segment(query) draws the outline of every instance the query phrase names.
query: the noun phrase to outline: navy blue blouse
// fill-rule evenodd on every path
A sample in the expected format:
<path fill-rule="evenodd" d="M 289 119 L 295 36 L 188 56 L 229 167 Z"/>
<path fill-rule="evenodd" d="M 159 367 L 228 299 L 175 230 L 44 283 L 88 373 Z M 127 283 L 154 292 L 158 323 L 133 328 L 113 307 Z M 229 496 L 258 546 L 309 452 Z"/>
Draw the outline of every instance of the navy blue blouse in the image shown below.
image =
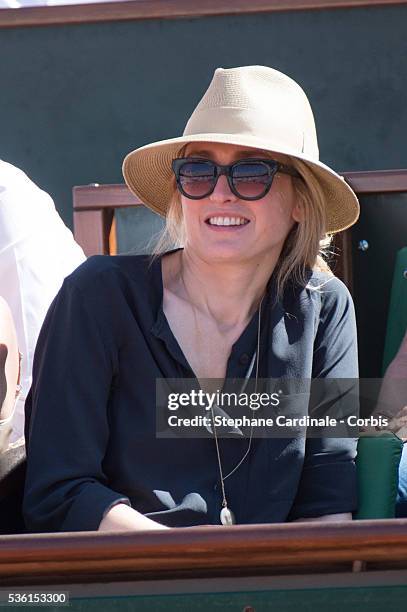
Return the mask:
<path fill-rule="evenodd" d="M 92 256 L 66 279 L 50 308 L 42 328 L 35 353 L 32 387 L 26 402 L 27 473 L 23 512 L 29 532 L 97 530 L 105 511 L 120 499 L 159 523 L 172 527 L 218 523 L 222 500 L 214 439 L 156 438 L 155 386 L 157 378 L 195 377 L 170 328 L 162 307 L 163 289 L 160 257 L 151 264 L 148 256 Z M 253 438 L 250 453 L 240 467 L 225 482 L 229 506 L 233 509 L 237 523 L 271 523 L 356 510 L 355 440 L 342 438 Z M 358 378 L 357 349 L 354 309 L 349 292 L 340 280 L 322 273 L 310 273 L 309 284 L 325 283 L 320 291 L 289 284 L 282 300 L 273 300 L 273 282 L 269 281 L 267 299 L 263 302 L 259 359 L 260 377 L 287 378 Z M 233 346 L 227 364 L 226 378 L 243 378 L 257 343 L 257 312 Z M 233 469 L 247 450 L 247 438 L 224 438 L 220 440 L 224 475 Z"/>

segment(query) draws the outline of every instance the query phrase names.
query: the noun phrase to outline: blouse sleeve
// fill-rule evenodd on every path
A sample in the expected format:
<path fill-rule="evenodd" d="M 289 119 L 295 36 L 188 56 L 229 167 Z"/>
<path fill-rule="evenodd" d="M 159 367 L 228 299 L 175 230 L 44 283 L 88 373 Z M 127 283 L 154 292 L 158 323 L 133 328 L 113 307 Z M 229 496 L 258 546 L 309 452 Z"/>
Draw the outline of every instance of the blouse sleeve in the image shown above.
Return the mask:
<path fill-rule="evenodd" d="M 23 510 L 28 531 L 74 531 L 97 530 L 106 510 L 119 500 L 130 505 L 128 498 L 110 488 L 102 465 L 109 439 L 108 402 L 115 373 L 117 351 L 110 336 L 98 320 L 99 299 L 89 290 L 84 297 L 81 287 L 76 286 L 69 276 L 51 305 L 43 325 L 36 348 L 33 371 L 33 383 L 26 404 L 27 471 Z"/>
<path fill-rule="evenodd" d="M 357 440 L 352 437 L 342 438 L 327 437 L 323 438 L 307 438 L 306 442 L 304 464 L 295 500 L 290 515 L 290 520 L 315 517 L 331 514 L 354 512 L 357 508 L 356 467 L 355 463 Z M 321 308 L 318 326 L 314 344 L 313 378 L 348 379 L 358 379 L 357 334 L 353 301 L 345 285 L 338 278 L 332 278 L 321 290 Z M 345 384 L 350 390 L 348 400 L 350 413 L 354 414 L 358 409 L 358 397 L 352 391 L 352 385 Z"/>

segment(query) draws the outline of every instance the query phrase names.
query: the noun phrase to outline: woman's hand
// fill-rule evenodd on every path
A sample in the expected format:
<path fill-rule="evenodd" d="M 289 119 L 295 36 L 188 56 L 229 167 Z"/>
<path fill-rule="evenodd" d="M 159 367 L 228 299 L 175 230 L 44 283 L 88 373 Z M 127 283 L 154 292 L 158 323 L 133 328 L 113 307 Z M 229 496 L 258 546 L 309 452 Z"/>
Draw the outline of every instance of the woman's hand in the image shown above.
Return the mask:
<path fill-rule="evenodd" d="M 120 503 L 114 506 L 106 513 L 99 526 L 98 531 L 102 531 L 106 532 L 111 531 L 134 531 L 157 530 L 166 530 L 171 528 L 160 524 L 150 519 L 126 504 Z"/>

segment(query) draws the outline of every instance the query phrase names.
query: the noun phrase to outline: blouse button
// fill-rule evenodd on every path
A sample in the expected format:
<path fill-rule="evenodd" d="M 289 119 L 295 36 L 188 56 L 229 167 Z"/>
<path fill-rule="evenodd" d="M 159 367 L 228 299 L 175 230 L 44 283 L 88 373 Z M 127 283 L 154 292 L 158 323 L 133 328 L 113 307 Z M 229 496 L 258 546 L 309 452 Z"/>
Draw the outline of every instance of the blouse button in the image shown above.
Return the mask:
<path fill-rule="evenodd" d="M 243 365 L 247 365 L 249 361 L 249 355 L 247 353 L 243 353 L 240 357 L 239 360 L 239 364 Z"/>

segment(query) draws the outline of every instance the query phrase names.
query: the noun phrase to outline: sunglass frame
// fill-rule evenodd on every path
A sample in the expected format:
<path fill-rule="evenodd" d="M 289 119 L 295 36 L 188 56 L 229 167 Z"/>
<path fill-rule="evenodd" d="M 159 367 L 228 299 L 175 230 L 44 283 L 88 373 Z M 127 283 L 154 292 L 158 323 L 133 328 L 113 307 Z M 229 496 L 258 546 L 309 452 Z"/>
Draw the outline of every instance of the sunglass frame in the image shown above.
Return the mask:
<path fill-rule="evenodd" d="M 228 181 L 229 187 L 234 195 L 240 199 L 245 200 L 252 201 L 261 199 L 265 197 L 271 188 L 275 175 L 279 172 L 298 178 L 302 176 L 293 168 L 285 164 L 269 158 L 251 158 L 241 159 L 231 164 L 225 165 L 218 164 L 207 158 L 189 157 L 186 158 L 177 158 L 172 160 L 172 168 L 174 172 L 178 189 L 183 195 L 189 199 L 198 200 L 205 198 L 212 194 L 221 175 L 225 175 Z M 253 162 L 262 163 L 268 167 L 269 171 L 269 180 L 265 185 L 265 189 L 260 195 L 251 197 L 242 195 L 236 188 L 233 182 L 233 175 L 232 177 L 233 168 L 243 163 L 249 163 Z M 185 192 L 180 179 L 180 171 L 183 165 L 192 162 L 202 162 L 210 164 L 215 168 L 216 172 L 213 185 L 209 191 L 202 195 L 194 196 Z"/>

